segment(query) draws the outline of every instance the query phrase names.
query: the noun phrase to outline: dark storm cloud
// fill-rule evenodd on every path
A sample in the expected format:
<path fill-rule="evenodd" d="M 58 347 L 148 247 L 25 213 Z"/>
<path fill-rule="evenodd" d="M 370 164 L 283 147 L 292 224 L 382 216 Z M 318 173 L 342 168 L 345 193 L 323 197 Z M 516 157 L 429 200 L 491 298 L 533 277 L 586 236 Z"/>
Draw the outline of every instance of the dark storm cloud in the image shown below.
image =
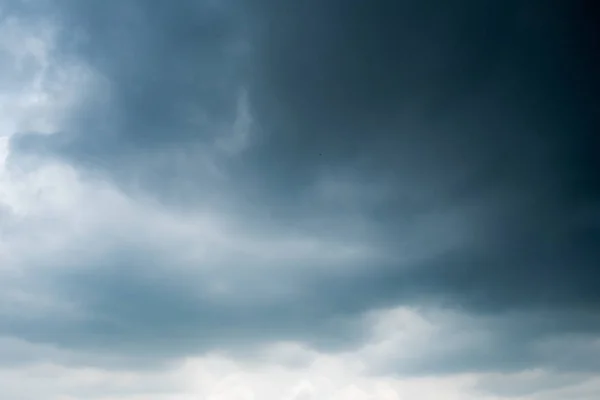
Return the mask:
<path fill-rule="evenodd" d="M 382 181 L 394 188 L 387 200 L 361 211 L 380 225 L 392 247 L 406 228 L 416 226 L 420 215 L 466 207 L 464 218 L 475 219 L 474 242 L 400 276 L 418 293 L 428 293 L 485 311 L 525 307 L 573 307 L 598 308 L 600 227 L 598 221 L 597 139 L 593 134 L 597 117 L 596 103 L 587 103 L 596 81 L 586 60 L 593 44 L 578 27 L 579 8 L 540 2 L 405 2 L 383 1 L 346 1 L 264 2 L 259 14 L 263 19 L 256 51 L 255 102 L 259 124 L 272 132 L 256 152 L 257 172 L 272 199 L 284 192 L 285 211 L 320 172 L 331 165 Z"/>
<path fill-rule="evenodd" d="M 584 190 L 584 185 L 569 187 L 572 174 L 590 180 L 591 165 L 583 166 L 582 152 L 590 147 L 590 107 L 582 108 L 581 90 L 587 90 L 573 76 L 577 59 L 568 42 L 577 40 L 568 32 L 575 20 L 561 17 L 561 10 L 536 3 L 471 1 L 454 2 L 340 1 L 309 1 L 296 3 L 264 2 L 257 54 L 254 99 L 259 125 L 272 132 L 255 153 L 258 181 L 277 193 L 286 193 L 283 203 L 293 202 L 325 167 L 347 168 L 372 179 L 382 180 L 396 189 L 387 205 L 371 211 L 373 217 L 398 219 L 486 196 L 527 197 L 530 204 L 543 202 L 547 209 L 574 196 L 573 189 Z"/>
<path fill-rule="evenodd" d="M 583 10 L 550 2 L 334 0 L 231 2 L 183 1 L 170 3 L 140 1 L 60 2 L 66 27 L 64 53 L 79 56 L 107 78 L 109 99 L 86 104 L 64 132 L 52 137 L 21 136 L 13 142 L 15 150 L 44 150 L 76 163 L 91 161 L 119 182 L 128 180 L 128 160 L 135 155 L 148 154 L 136 168 L 144 170 L 145 189 L 167 203 L 180 188 L 170 182 L 182 176 L 195 188 L 183 202 L 190 204 L 210 185 L 197 159 L 165 166 L 152 163 L 155 153 L 176 149 L 177 155 L 208 146 L 236 119 L 240 89 L 248 90 L 253 124 L 250 149 L 220 164 L 235 183 L 225 187 L 244 219 L 275 226 L 272 230 L 309 229 L 307 221 L 333 216 L 342 218 L 347 208 L 326 206 L 315 200 L 314 185 L 324 174 L 333 171 L 361 182 L 375 182 L 387 189 L 378 201 L 358 203 L 358 213 L 389 251 L 403 257 L 401 243 L 427 223 L 451 236 L 461 225 L 442 226 L 441 217 L 457 212 L 470 230 L 468 240 L 411 264 L 375 262 L 354 274 L 312 273 L 296 279 L 300 296 L 277 306 L 229 307 L 190 297 L 160 281 L 145 286 L 143 277 L 116 269 L 98 270 L 99 277 L 74 279 L 84 290 L 77 295 L 93 313 L 117 320 L 81 328 L 81 341 L 126 322 L 121 333 L 130 339 L 152 336 L 148 343 L 180 332 L 204 331 L 208 342 L 233 335 L 307 338 L 327 335 L 320 329 L 334 316 L 357 316 L 370 309 L 404 303 L 435 302 L 487 316 L 512 312 L 551 313 L 559 322 L 541 325 L 535 335 L 585 332 L 598 333 L 597 314 L 600 310 L 600 209 L 598 205 L 597 104 L 591 94 L 597 85 L 588 55 L 595 43 L 577 22 Z M 540 361 L 521 349 L 516 338 L 529 328 L 517 318 L 498 328 L 497 354 L 479 353 L 453 368 L 466 369 L 487 363 L 502 365 L 505 353 L 515 356 L 506 363 L 516 368 Z M 437 237 L 422 236 L 420 248 L 435 248 Z M 189 113 L 205 116 L 199 126 L 190 122 Z M 582 318 L 568 319 L 569 310 Z"/>

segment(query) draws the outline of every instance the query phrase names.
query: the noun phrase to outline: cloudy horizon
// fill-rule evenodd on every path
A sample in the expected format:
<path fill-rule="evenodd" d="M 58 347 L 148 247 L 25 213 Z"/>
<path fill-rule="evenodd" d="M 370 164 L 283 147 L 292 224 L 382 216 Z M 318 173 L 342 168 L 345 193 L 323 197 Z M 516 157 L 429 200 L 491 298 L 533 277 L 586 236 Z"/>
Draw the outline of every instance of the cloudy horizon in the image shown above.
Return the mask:
<path fill-rule="evenodd" d="M 600 157 L 597 66 L 592 58 L 600 43 L 586 2 L 513 1 L 283 0 L 0 0 L 0 398 L 10 400 L 259 400 L 593 400 L 600 394 Z"/>

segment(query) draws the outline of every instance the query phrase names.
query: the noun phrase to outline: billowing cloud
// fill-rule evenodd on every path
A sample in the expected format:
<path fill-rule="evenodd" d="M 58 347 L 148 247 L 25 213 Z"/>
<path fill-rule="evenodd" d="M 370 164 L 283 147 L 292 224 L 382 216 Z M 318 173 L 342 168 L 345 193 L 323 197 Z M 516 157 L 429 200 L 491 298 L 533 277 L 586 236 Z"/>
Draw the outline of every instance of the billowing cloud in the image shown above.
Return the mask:
<path fill-rule="evenodd" d="M 6 0 L 0 9 L 0 378 L 13 396 L 28 399 L 50 392 L 56 398 L 153 398 L 267 399 L 356 398 L 516 399 L 591 398 L 598 389 L 600 318 L 600 236 L 594 100 L 591 94 L 597 85 L 587 52 L 595 45 L 577 6 L 464 0 L 454 4 L 432 1 L 179 1 L 175 3 L 144 1 Z M 27 393 L 10 384 L 18 379 L 32 381 Z"/>

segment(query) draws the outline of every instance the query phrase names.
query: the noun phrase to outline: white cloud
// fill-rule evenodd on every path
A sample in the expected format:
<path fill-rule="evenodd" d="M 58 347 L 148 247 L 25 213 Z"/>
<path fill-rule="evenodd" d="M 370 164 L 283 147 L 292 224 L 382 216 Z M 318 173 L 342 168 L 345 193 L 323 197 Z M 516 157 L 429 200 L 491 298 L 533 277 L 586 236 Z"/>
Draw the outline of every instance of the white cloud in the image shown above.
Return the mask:
<path fill-rule="evenodd" d="M 471 395 L 463 389 L 473 378 L 467 377 L 417 379 L 397 379 L 365 376 L 356 365 L 341 357 L 319 355 L 311 365 L 303 368 L 287 368 L 271 364 L 247 364 L 215 355 L 210 355 L 203 357 L 193 357 L 169 370 L 158 372 L 109 371 L 96 368 L 66 367 L 50 363 L 0 370 L 0 381 L 4 393 L 26 400 L 42 397 L 53 400 L 65 398 L 78 399 L 85 398 L 131 400 L 141 398 L 177 398 L 195 400 L 244 400 L 248 399 L 281 400 L 411 400 L 415 399 L 436 400 L 465 400 L 485 397 Z"/>

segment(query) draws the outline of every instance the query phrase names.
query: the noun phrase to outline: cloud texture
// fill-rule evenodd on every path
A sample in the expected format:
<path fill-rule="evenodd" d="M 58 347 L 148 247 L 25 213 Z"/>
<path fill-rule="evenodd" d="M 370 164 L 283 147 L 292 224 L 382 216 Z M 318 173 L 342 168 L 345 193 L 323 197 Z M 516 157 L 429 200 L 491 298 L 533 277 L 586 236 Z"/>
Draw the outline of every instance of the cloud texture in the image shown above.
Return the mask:
<path fill-rule="evenodd" d="M 584 3 L 547 2 L 335 0 L 276 1 L 210 0 L 146 1 L 4 0 L 0 4 L 0 380 L 11 398 L 102 399 L 325 399 L 590 399 L 599 393 L 600 349 L 600 232 L 597 79 L 592 55 L 599 45 Z M 30 383 L 23 390 L 11 383 L 18 378 Z"/>

